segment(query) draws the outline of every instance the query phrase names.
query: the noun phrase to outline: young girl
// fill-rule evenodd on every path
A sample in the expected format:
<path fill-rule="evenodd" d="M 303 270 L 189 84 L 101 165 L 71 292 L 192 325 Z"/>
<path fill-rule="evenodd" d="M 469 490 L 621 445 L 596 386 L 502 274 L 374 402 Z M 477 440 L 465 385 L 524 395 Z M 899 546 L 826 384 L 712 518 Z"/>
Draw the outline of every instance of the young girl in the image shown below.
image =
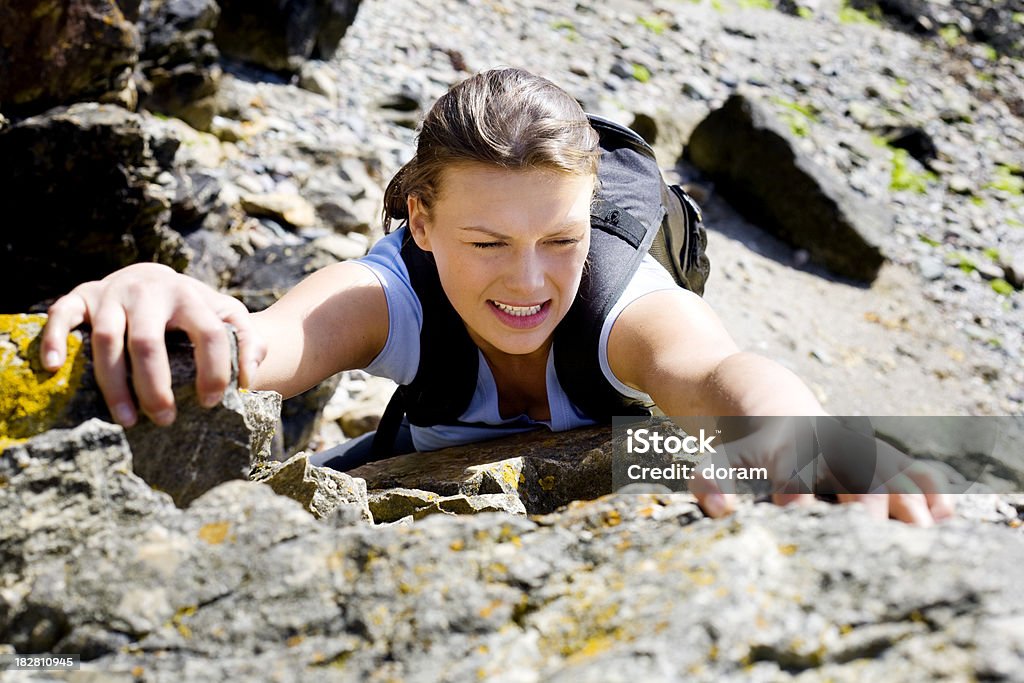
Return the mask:
<path fill-rule="evenodd" d="M 425 311 L 401 253 L 408 239 L 423 253 L 470 340 L 469 353 L 479 356 L 476 388 L 459 424 L 404 428 L 398 451 L 426 451 L 541 427 L 561 431 L 607 419 L 608 415 L 590 415 L 568 398 L 552 362 L 554 334 L 576 298 L 587 263 L 599 152 L 597 134 L 576 101 L 549 81 L 515 68 L 484 72 L 457 85 L 437 101 L 423 121 L 415 155 L 392 180 L 385 195 L 385 227 L 402 222 L 362 259 L 332 265 L 312 274 L 267 310 L 250 315 L 241 303 L 165 266 L 136 263 L 99 281 L 82 284 L 53 304 L 42 342 L 43 364 L 53 370 L 63 365 L 68 331 L 84 322 L 91 322 L 95 373 L 114 418 L 126 427 L 138 420 L 127 383 L 125 352 L 131 356 L 132 380 L 141 409 L 157 424 L 169 425 L 176 417 L 163 333 L 170 327 L 185 330 L 195 344 L 198 394 L 203 405 L 216 406 L 230 379 L 229 342 L 224 322 L 237 328 L 241 385 L 294 396 L 337 372 L 358 367 L 406 385 L 418 374 Z M 795 375 L 770 360 L 740 350 L 703 299 L 681 287 L 648 256 L 602 324 L 596 347 L 603 380 L 623 397 L 653 402 L 667 415 L 821 415 L 824 410 Z M 943 496 L 917 494 L 848 495 L 878 513 L 922 524 L 950 513 Z M 366 460 L 347 444 L 315 460 L 342 469 Z M 733 501 L 712 488 L 698 495 L 704 508 L 715 517 L 729 511 Z M 777 496 L 777 502 L 806 502 L 810 495 Z"/>

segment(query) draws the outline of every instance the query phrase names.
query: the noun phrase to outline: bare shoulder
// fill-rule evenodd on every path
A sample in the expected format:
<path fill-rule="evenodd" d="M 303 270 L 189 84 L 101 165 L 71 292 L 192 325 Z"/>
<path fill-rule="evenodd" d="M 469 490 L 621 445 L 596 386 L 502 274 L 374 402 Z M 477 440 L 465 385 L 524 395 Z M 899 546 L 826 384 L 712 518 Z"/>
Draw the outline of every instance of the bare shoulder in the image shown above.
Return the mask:
<path fill-rule="evenodd" d="M 701 383 L 722 360 L 738 351 L 738 347 L 710 306 L 700 296 L 681 288 L 650 292 L 629 304 L 614 322 L 609 338 L 608 353 L 610 366 L 615 376 L 628 385 L 653 395 L 651 390 L 658 379 L 671 377 L 676 381 Z"/>

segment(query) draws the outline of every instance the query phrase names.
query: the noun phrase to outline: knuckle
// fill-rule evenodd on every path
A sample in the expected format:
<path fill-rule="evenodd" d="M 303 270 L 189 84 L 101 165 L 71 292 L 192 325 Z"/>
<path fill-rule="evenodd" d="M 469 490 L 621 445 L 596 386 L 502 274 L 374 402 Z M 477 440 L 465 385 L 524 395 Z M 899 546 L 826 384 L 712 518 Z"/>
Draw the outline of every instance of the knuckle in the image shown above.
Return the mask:
<path fill-rule="evenodd" d="M 133 355 L 144 357 L 149 357 L 156 354 L 163 346 L 164 341 L 162 336 L 146 333 L 131 335 L 129 338 L 129 347 Z"/>
<path fill-rule="evenodd" d="M 96 324 L 92 330 L 92 339 L 95 346 L 101 348 L 108 348 L 115 345 L 120 344 L 123 338 L 123 331 L 118 330 L 108 325 L 104 325 Z"/>
<path fill-rule="evenodd" d="M 223 345 L 227 340 L 226 330 L 222 324 L 216 323 L 211 323 L 201 327 L 196 334 L 197 338 L 197 342 L 207 347 L 212 347 L 216 345 Z"/>

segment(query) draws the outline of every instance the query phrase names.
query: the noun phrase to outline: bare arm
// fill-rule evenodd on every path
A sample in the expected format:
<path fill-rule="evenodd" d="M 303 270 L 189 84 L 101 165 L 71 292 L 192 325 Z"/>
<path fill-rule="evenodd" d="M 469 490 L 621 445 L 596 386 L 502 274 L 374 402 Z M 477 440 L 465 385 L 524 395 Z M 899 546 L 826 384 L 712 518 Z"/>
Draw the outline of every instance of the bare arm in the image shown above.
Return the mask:
<path fill-rule="evenodd" d="M 276 390 L 287 397 L 304 391 L 325 378 L 343 370 L 366 367 L 383 348 L 389 329 L 387 305 L 382 286 L 370 270 L 354 263 L 339 263 L 321 269 L 304 280 L 268 309 L 252 315 L 253 324 L 267 344 L 267 355 L 253 377 L 251 388 Z"/>
<path fill-rule="evenodd" d="M 681 290 L 667 290 L 644 295 L 625 309 L 613 326 L 609 340 L 609 360 L 613 373 L 625 383 L 650 395 L 667 416 L 713 416 L 736 415 L 765 416 L 817 416 L 827 414 L 805 384 L 791 372 L 774 362 L 755 354 L 740 351 L 710 307 L 694 294 Z M 916 494 L 842 494 L 840 501 L 862 503 L 875 515 L 924 525 L 953 513 L 948 497 L 934 493 Z M 702 506 L 713 516 L 729 513 L 735 502 L 712 485 L 695 491 Z M 809 494 L 776 494 L 775 502 L 806 504 L 814 499 Z"/>
<path fill-rule="evenodd" d="M 216 405 L 230 380 L 230 346 L 224 323 L 237 327 L 241 386 L 281 391 L 286 396 L 295 394 L 338 371 L 367 364 L 383 346 L 388 330 L 386 299 L 379 283 L 368 269 L 350 262 L 325 267 L 302 282 L 278 302 L 260 314 L 250 314 L 240 302 L 193 279 L 156 264 L 138 264 L 116 271 L 102 280 L 81 284 L 51 306 L 41 346 L 43 366 L 53 371 L 65 362 L 67 333 L 84 322 L 92 325 L 93 359 L 98 383 L 114 418 L 125 427 L 136 423 L 137 415 L 128 386 L 127 358 L 131 357 L 132 383 L 141 408 L 156 424 L 170 424 L 176 416 L 164 333 L 170 329 L 184 329 L 195 346 L 197 394 L 204 406 Z"/>

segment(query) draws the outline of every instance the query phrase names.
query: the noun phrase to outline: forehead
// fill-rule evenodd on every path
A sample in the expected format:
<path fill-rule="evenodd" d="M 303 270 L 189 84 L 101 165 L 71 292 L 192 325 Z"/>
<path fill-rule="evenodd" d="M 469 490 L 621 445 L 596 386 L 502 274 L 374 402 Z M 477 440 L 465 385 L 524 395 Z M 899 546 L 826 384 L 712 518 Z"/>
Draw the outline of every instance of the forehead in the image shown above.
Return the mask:
<path fill-rule="evenodd" d="M 593 175 L 574 175 L 543 169 L 512 170 L 484 164 L 466 163 L 448 167 L 442 172 L 433 211 L 435 219 L 440 222 L 454 223 L 456 228 L 477 225 L 497 227 L 502 224 L 524 224 L 539 227 L 556 227 L 568 222 L 589 222 L 590 206 L 595 180 Z"/>

